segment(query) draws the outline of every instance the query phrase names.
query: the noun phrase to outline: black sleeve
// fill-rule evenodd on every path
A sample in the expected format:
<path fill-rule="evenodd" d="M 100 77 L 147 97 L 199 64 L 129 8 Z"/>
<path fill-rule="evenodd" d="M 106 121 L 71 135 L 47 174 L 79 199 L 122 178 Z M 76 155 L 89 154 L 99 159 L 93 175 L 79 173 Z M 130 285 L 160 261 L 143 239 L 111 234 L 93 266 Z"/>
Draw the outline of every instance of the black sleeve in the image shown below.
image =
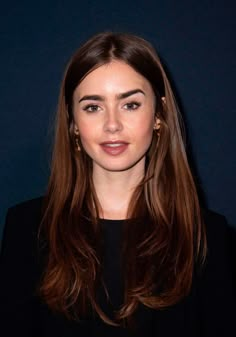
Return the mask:
<path fill-rule="evenodd" d="M 236 336 L 236 328 L 235 324 L 236 314 L 236 300 L 235 293 L 236 289 L 235 276 L 236 263 L 235 258 L 235 249 L 236 245 L 235 236 L 235 230 L 227 224 L 225 217 L 212 212 L 205 215 L 205 222 L 207 231 L 208 251 L 205 265 L 200 274 L 200 278 L 198 290 L 200 305 L 200 315 L 202 318 L 202 335 L 206 337 L 217 336 Z"/>
<path fill-rule="evenodd" d="M 37 308 L 35 292 L 35 287 L 37 275 L 36 267 L 37 265 L 35 250 L 36 238 L 35 231 L 32 227 L 27 214 L 23 214 L 16 208 L 11 208 L 7 213 L 3 236 L 0 260 L 0 316 L 1 336 L 25 336 L 23 337 L 37 336 Z"/>

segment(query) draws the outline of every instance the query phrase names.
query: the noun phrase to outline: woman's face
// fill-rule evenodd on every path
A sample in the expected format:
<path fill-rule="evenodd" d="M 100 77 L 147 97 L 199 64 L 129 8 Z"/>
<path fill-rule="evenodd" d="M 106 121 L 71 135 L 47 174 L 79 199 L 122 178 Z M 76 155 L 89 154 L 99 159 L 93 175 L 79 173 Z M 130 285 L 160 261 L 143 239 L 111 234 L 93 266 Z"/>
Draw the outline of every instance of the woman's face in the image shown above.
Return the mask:
<path fill-rule="evenodd" d="M 87 75 L 75 90 L 73 97 L 73 109 L 75 125 L 75 132 L 79 131 L 79 135 L 83 148 L 92 159 L 93 163 L 93 169 L 103 171 L 120 171 L 140 169 L 144 170 L 145 156 L 152 140 L 153 129 L 155 124 L 155 100 L 154 93 L 148 81 L 131 67 L 120 61 L 113 61 L 110 63 L 99 67 Z"/>

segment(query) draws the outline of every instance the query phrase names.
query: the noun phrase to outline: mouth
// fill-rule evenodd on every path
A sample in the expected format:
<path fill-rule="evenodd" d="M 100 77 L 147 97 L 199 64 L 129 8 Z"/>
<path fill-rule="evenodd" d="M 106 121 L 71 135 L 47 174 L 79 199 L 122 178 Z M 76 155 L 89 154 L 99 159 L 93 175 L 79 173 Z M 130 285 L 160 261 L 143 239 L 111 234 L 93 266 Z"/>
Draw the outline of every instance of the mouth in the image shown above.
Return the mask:
<path fill-rule="evenodd" d="M 120 154 L 124 152 L 128 147 L 129 143 L 122 141 L 108 141 L 100 144 L 100 145 L 104 152 L 105 152 L 110 155 L 115 156 Z"/>
<path fill-rule="evenodd" d="M 119 142 L 121 143 L 103 143 L 101 144 L 102 146 L 113 147 L 113 148 L 118 147 L 123 145 L 127 145 L 127 143 L 123 143 Z"/>

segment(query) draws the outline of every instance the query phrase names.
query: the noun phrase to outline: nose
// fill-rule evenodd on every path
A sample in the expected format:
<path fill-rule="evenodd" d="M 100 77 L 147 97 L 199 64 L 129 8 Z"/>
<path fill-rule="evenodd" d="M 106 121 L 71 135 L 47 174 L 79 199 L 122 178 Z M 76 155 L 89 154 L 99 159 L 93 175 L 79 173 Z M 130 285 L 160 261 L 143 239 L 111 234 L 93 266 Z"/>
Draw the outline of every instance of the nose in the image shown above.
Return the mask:
<path fill-rule="evenodd" d="M 119 112 L 114 109 L 109 109 L 111 110 L 107 111 L 104 124 L 104 131 L 112 133 L 115 133 L 122 130 L 123 128 L 122 122 L 120 117 Z"/>

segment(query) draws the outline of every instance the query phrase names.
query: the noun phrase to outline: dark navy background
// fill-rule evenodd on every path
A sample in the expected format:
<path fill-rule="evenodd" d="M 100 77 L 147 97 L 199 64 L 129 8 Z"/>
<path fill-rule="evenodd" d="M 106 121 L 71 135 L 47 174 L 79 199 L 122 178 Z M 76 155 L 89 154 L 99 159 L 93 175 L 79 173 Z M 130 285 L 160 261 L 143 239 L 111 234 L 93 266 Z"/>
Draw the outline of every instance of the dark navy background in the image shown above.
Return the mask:
<path fill-rule="evenodd" d="M 0 75 L 0 121 L 1 125 L 0 140 L 0 234 L 1 234 L 7 208 L 14 204 L 40 195 L 44 193 L 48 177 L 53 120 L 56 108 L 59 88 L 64 68 L 71 54 L 88 38 L 95 33 L 106 30 L 125 31 L 141 35 L 155 45 L 167 67 L 177 91 L 184 113 L 184 118 L 187 128 L 188 150 L 193 161 L 194 171 L 199 177 L 199 185 L 208 207 L 225 215 L 231 225 L 236 226 L 235 192 L 236 188 L 236 156 L 235 147 L 236 109 L 235 105 L 236 51 L 235 41 L 236 23 L 236 1 L 202 0 L 128 1 L 55 1 L 20 1 L 14 0 L 0 4 Z"/>

